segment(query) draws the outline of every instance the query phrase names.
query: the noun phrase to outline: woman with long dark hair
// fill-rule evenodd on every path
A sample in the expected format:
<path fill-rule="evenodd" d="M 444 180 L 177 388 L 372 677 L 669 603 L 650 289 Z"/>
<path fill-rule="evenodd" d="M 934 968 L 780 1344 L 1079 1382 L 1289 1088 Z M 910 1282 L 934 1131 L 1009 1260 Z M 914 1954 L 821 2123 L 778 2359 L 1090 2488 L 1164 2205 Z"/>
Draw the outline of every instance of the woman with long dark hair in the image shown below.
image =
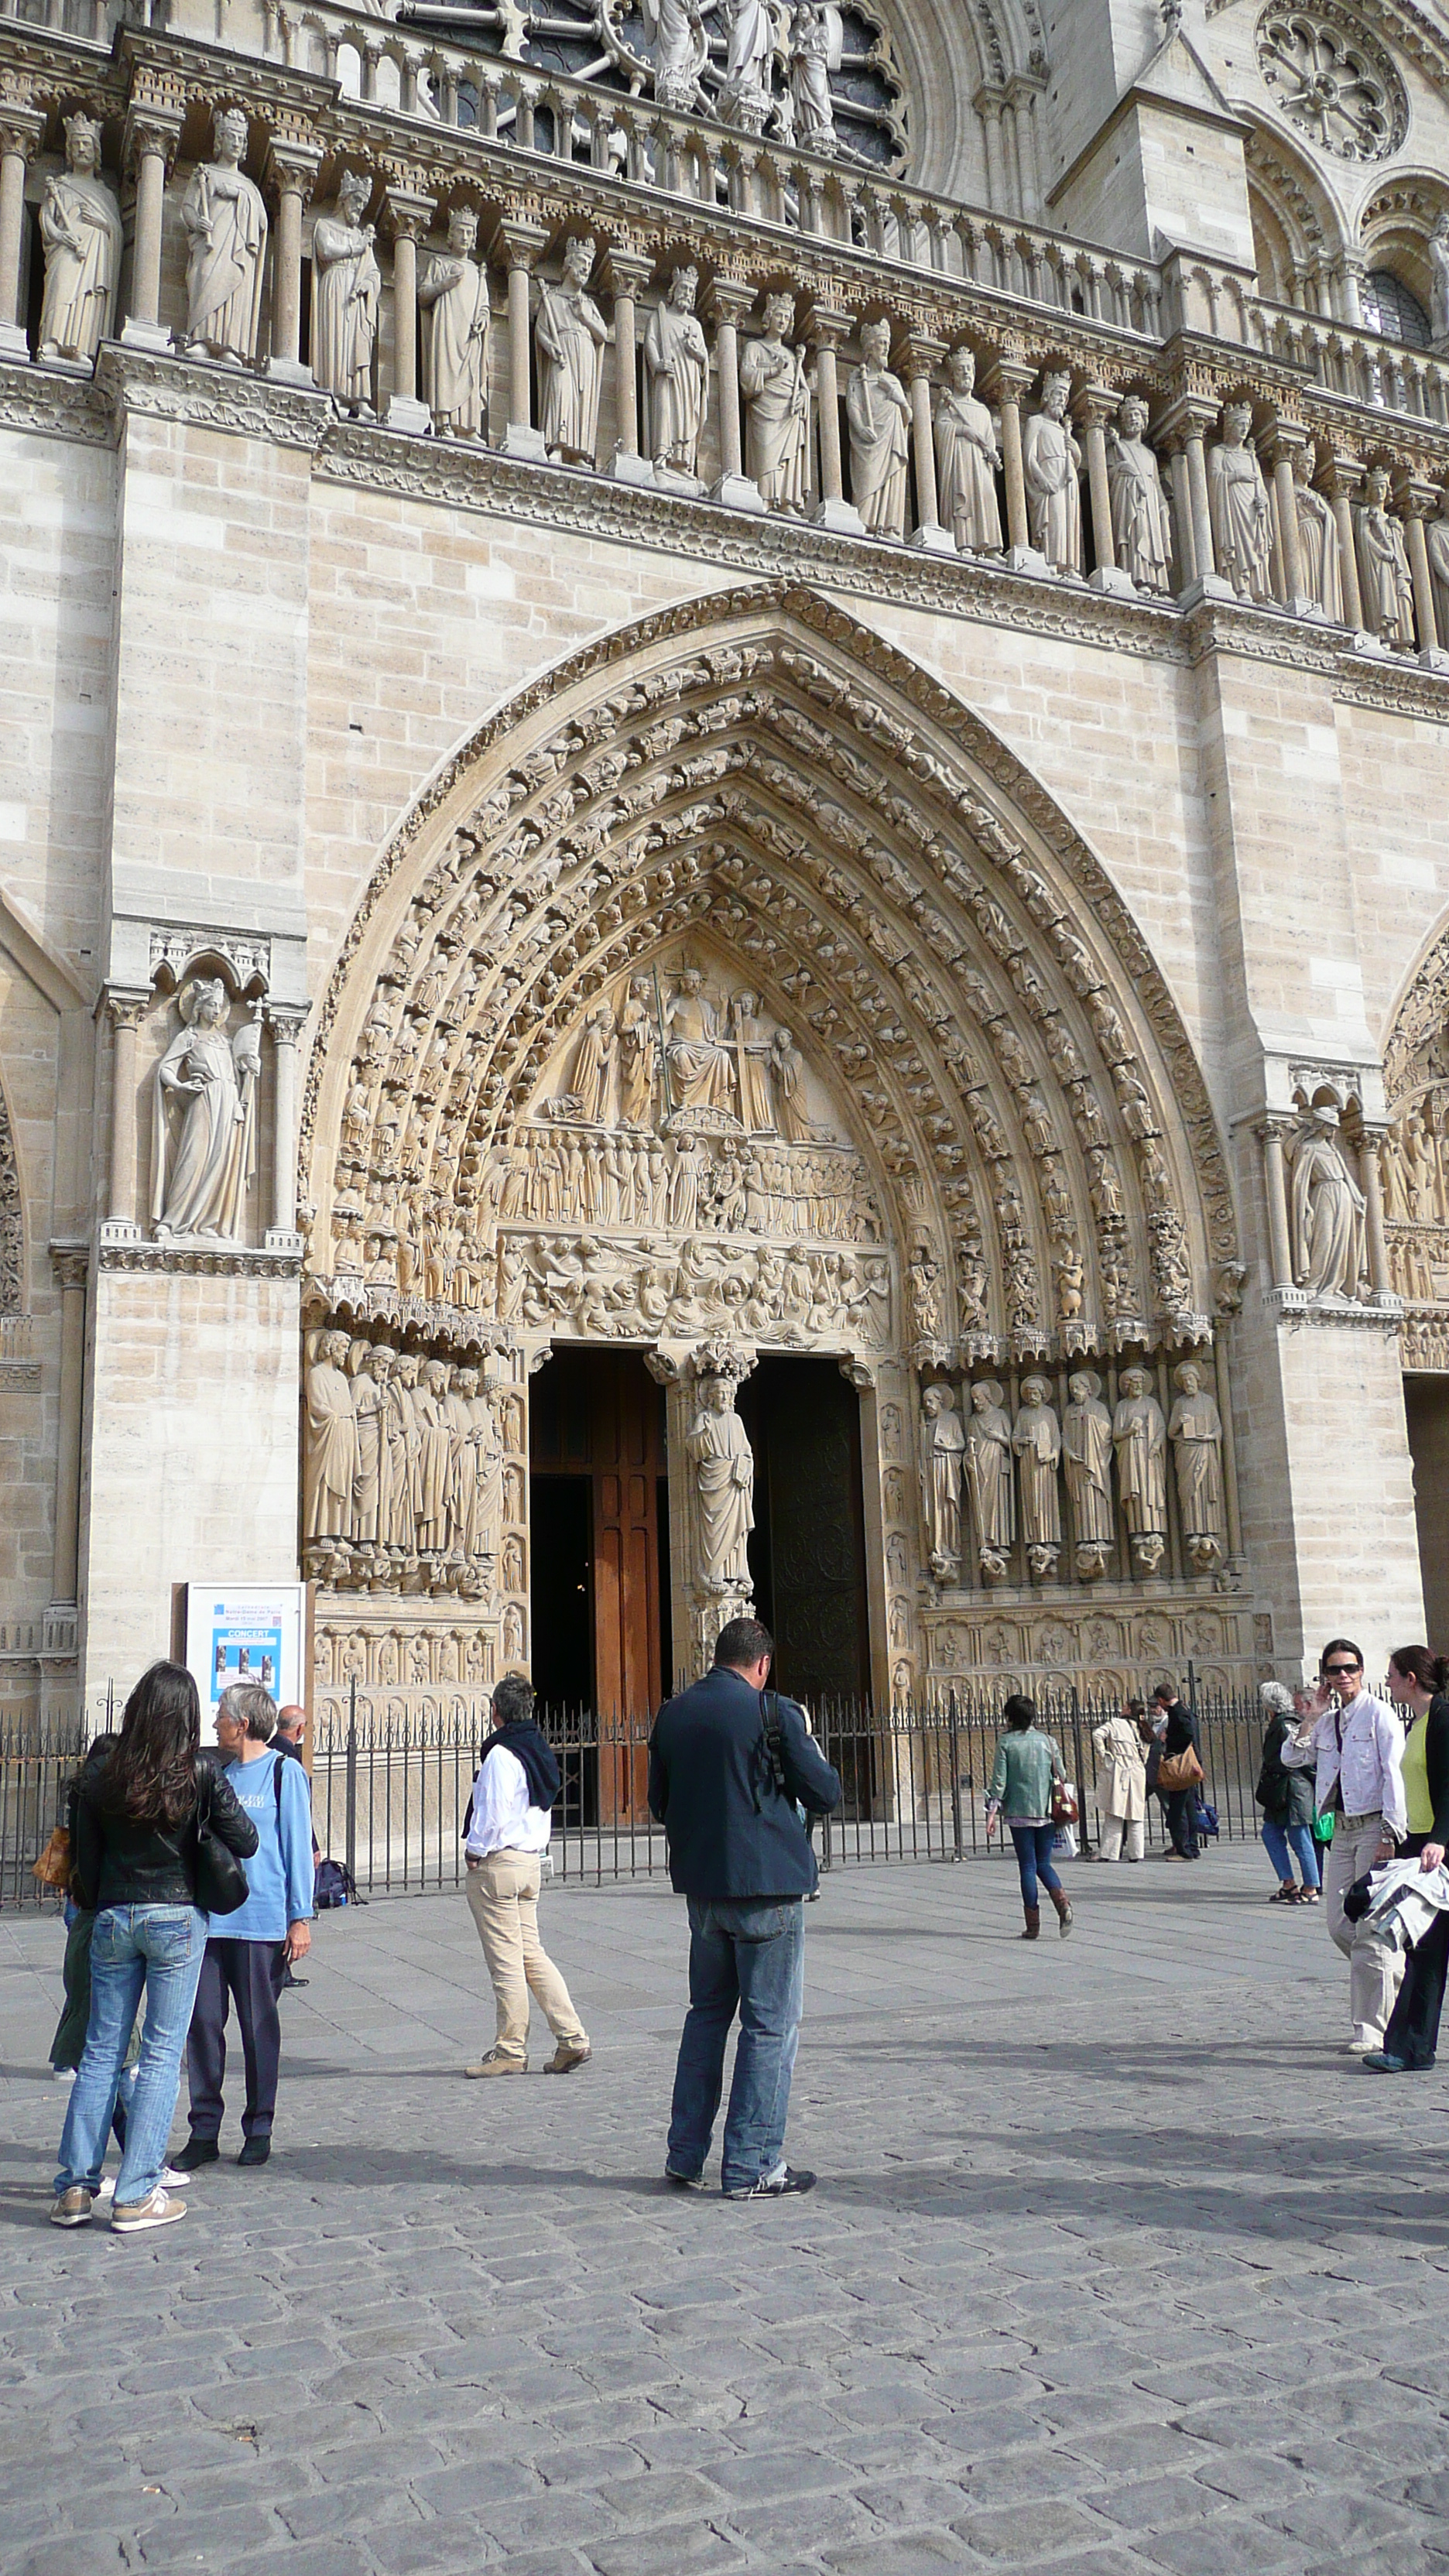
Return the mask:
<path fill-rule="evenodd" d="M 1409 1832 L 1399 1857 L 1417 1857 L 1424 1874 L 1443 1867 L 1449 1843 L 1449 1666 L 1421 1645 L 1395 1650 L 1388 1661 L 1388 1695 L 1413 1713 L 1401 1764 Z M 1423 2071 L 1434 2067 L 1449 1958 L 1449 1913 L 1440 1910 L 1409 1952 L 1402 1981 L 1380 2049 L 1366 2054 L 1362 2063 L 1376 2073 Z"/>
<path fill-rule="evenodd" d="M 1039 1727 L 1036 1703 L 1022 1694 L 1013 1694 L 1003 1703 L 1008 1732 L 999 1739 L 988 1802 L 988 1835 L 993 1831 L 998 1813 L 1006 1820 L 1016 1853 L 1025 1923 L 1022 1939 L 1032 1941 L 1040 1937 L 1039 1886 L 1045 1885 L 1058 1918 L 1061 1937 L 1067 1938 L 1075 1918 L 1050 1857 L 1057 1828 L 1051 1816 L 1053 1783 L 1066 1777 L 1053 1740 Z"/>
<path fill-rule="evenodd" d="M 104 1764 L 83 1776 L 76 1803 L 72 1888 L 77 1903 L 92 1914 L 90 2018 L 62 2137 L 51 2220 L 62 2227 L 89 2223 L 122 2071 L 138 2007 L 144 1999 L 142 2038 L 111 2222 L 117 2232 L 138 2232 L 182 2219 L 187 2205 L 160 2186 L 184 2047 L 205 1947 L 208 1920 L 197 1901 L 200 1806 L 205 1782 L 211 1832 L 241 1859 L 257 1851 L 257 1835 L 223 1776 L 199 1759 L 200 1713 L 195 1683 L 183 1666 L 158 1661 L 142 1676 L 126 1703 L 119 1740 Z"/>

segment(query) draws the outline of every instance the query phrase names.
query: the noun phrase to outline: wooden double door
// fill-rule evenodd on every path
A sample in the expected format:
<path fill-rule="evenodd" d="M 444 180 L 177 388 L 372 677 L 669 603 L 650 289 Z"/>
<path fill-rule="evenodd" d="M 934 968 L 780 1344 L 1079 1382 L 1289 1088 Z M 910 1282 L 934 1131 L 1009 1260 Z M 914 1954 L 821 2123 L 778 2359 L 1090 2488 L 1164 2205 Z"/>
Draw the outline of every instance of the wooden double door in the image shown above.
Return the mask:
<path fill-rule="evenodd" d="M 530 1387 L 531 1613 L 534 1682 L 540 1701 L 557 1721 L 580 1716 L 580 1736 L 598 1735 L 598 1760 L 579 1760 L 575 1786 L 580 1821 L 607 1823 L 645 1812 L 645 1765 L 642 1749 L 616 1740 L 619 1727 L 653 1717 L 671 1674 L 665 1396 L 637 1352 L 563 1349 L 546 1361 Z"/>

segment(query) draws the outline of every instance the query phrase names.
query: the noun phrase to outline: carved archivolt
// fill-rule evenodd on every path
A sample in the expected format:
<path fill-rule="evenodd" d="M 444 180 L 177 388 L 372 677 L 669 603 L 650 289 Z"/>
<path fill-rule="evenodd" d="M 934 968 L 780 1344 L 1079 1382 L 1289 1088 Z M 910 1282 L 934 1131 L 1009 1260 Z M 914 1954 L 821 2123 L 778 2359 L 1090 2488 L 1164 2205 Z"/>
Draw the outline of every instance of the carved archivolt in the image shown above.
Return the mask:
<path fill-rule="evenodd" d="M 24 1236 L 22 1201 L 17 1154 L 5 1096 L 0 1086 L 0 1314 L 18 1314 L 24 1310 Z"/>
<path fill-rule="evenodd" d="M 1400 1342 L 1405 1369 L 1449 1374 L 1449 1010 L 1445 1000 L 1449 961 L 1449 929 L 1441 929 L 1421 958 L 1396 1011 L 1385 1051 L 1384 1083 L 1391 1123 L 1379 1146 L 1383 1206 L 1392 1284 L 1405 1306 Z"/>
<path fill-rule="evenodd" d="M 531 1132 L 603 1003 L 616 1017 L 637 982 L 656 992 L 692 961 L 721 994 L 747 984 L 765 1023 L 789 1034 L 860 1158 L 895 1251 L 905 1333 L 922 1363 L 1201 1338 L 1237 1239 L 1221 1147 L 1194 1053 L 1151 957 L 1101 868 L 1041 788 L 975 717 L 891 647 L 811 592 L 760 586 L 675 609 L 587 648 L 502 707 L 432 783 L 377 867 L 331 979 L 310 1070 L 302 1136 L 313 1276 L 439 1294 L 420 1274 L 429 1223 L 449 1235 L 473 1305 L 497 1314 L 501 1257 L 494 1174 Z"/>

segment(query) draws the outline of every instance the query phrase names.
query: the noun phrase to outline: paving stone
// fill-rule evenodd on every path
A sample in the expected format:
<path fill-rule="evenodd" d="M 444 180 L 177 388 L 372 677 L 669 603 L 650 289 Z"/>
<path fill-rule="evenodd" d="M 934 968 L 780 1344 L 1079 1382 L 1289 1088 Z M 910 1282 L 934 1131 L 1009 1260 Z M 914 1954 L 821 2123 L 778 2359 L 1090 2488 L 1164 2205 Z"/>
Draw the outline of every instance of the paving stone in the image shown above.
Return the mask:
<path fill-rule="evenodd" d="M 58 2237 L 43 2224 L 60 2107 L 43 2081 L 60 1945 L 43 1918 L 0 1917 L 1 2096 L 17 2216 L 0 2241 L 0 2572 L 14 2576 L 125 2576 L 119 2545 L 157 2576 L 484 2576 L 981 2576 L 1449 2576 L 1449 2480 L 1440 2407 L 1449 2349 L 1436 2161 L 1406 2154 L 1391 2091 L 1349 2085 L 1336 2055 L 1345 1974 L 1327 1939 L 1296 1949 L 1291 1981 L 1261 1906 L 1261 1854 L 1226 1852 L 1192 1902 L 1154 1894 L 1150 1873 L 1081 1873 L 1077 1941 L 1048 1960 L 1017 1952 L 995 1867 L 837 1872 L 813 1913 L 790 2153 L 822 2173 L 810 2198 L 746 2210 L 665 2195 L 657 2181 L 683 1993 L 679 1910 L 647 1889 L 558 1890 L 548 1938 L 588 2011 L 599 2053 L 587 2087 L 520 2086 L 482 2106 L 451 2072 L 476 2041 L 477 1953 L 456 1898 L 376 1905 L 319 1925 L 303 2047 L 284 2066 L 285 2139 L 259 2195 L 220 2169 L 184 2226 L 144 2246 Z"/>

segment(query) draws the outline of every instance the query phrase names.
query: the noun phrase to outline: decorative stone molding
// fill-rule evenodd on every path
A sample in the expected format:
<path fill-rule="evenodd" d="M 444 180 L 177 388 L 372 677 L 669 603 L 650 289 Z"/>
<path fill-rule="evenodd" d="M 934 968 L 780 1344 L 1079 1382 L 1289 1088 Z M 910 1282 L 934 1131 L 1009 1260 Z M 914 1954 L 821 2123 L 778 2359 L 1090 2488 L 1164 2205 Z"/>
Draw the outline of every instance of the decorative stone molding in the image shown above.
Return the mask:
<path fill-rule="evenodd" d="M 41 1381 L 41 1362 L 30 1354 L 34 1318 L 27 1312 L 6 1311 L 0 1314 L 0 1393 L 40 1387 Z"/>
<path fill-rule="evenodd" d="M 149 939 L 149 964 L 152 977 L 165 992 L 179 988 L 197 962 L 210 957 L 222 959 L 231 967 L 239 992 L 257 984 L 265 991 L 271 979 L 272 943 L 269 937 L 215 930 L 204 926 L 177 924 L 151 928 Z"/>
<path fill-rule="evenodd" d="M 180 1238 L 164 1243 L 145 1240 L 135 1231 L 106 1223 L 98 1229 L 97 1266 L 101 1271 L 288 1280 L 302 1276 L 301 1250 L 245 1247 L 241 1245 Z"/>

